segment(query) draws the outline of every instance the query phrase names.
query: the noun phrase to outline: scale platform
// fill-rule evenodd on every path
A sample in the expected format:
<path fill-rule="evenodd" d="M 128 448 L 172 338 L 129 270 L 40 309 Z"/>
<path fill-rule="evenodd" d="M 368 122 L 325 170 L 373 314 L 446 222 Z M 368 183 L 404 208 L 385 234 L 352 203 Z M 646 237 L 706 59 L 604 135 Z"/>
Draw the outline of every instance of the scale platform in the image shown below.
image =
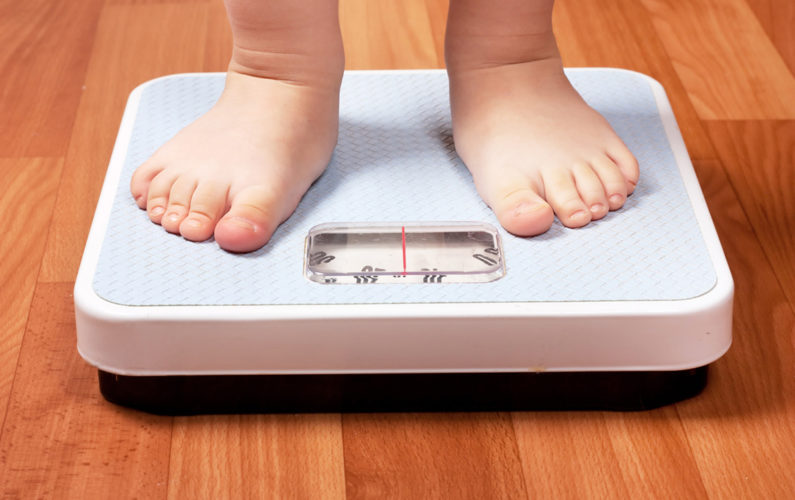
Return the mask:
<path fill-rule="evenodd" d="M 505 232 L 476 192 L 469 172 L 455 154 L 450 124 L 446 73 L 442 70 L 346 72 L 342 86 L 339 142 L 329 167 L 265 247 L 250 254 L 227 254 L 212 239 L 198 244 L 167 233 L 138 208 L 128 190 L 132 172 L 172 135 L 210 108 L 223 90 L 224 74 L 179 74 L 146 82 L 132 92 L 125 111 L 79 271 L 75 291 L 78 350 L 85 360 L 98 368 L 101 392 L 112 402 L 157 413 L 582 409 L 646 409 L 691 397 L 704 389 L 708 366 L 731 346 L 732 278 L 669 103 L 661 86 L 650 77 L 623 69 L 569 69 L 566 74 L 585 100 L 604 115 L 639 160 L 641 180 L 623 208 L 576 230 L 556 222 L 544 235 L 524 239 Z"/>

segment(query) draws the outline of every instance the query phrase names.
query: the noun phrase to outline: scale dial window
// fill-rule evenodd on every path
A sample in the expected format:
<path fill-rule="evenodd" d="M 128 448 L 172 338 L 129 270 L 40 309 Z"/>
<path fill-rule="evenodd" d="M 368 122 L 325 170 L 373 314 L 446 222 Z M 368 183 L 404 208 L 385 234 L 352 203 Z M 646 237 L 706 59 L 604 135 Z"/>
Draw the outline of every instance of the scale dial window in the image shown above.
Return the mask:
<path fill-rule="evenodd" d="M 309 280 L 324 284 L 429 283 L 480 283 L 494 281 L 506 274 L 499 232 L 492 225 L 480 222 L 450 222 L 446 223 L 329 223 L 313 227 L 307 235 L 304 271 Z"/>

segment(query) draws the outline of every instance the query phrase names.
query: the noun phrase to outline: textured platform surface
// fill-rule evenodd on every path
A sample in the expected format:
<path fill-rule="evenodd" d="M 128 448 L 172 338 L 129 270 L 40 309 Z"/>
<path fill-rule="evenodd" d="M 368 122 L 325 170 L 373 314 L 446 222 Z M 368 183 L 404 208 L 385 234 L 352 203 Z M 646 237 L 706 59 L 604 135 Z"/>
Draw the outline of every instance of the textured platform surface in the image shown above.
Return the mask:
<path fill-rule="evenodd" d="M 450 127 L 446 76 L 444 71 L 348 73 L 342 86 L 340 139 L 329 168 L 311 188 L 292 217 L 280 227 L 267 247 L 246 255 L 228 254 L 211 241 L 196 244 L 167 233 L 148 219 L 129 194 L 129 181 L 134 169 L 171 136 L 211 107 L 223 89 L 223 74 L 176 76 L 158 80 L 144 88 L 123 166 L 121 174 L 93 282 L 95 293 L 104 299 L 121 305 L 218 305 L 586 301 L 688 299 L 708 292 L 716 283 L 716 275 L 657 110 L 649 81 L 640 75 L 621 71 L 569 70 L 567 75 L 584 98 L 604 115 L 640 161 L 641 183 L 622 209 L 580 229 L 569 229 L 556 222 L 546 234 L 532 238 L 517 238 L 501 230 L 507 273 L 500 281 L 482 284 L 370 285 L 324 285 L 308 281 L 302 274 L 304 239 L 310 227 L 323 222 L 364 221 L 484 221 L 500 227 L 491 210 L 479 199 L 467 170 L 455 154 Z"/>

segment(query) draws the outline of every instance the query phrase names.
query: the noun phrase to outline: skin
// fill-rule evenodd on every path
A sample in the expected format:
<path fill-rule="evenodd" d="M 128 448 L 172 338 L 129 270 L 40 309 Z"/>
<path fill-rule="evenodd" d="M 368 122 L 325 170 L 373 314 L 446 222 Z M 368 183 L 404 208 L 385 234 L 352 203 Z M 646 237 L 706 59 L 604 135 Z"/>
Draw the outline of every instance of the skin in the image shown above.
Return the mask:
<path fill-rule="evenodd" d="M 335 2 L 321 0 L 290 1 L 227 0 L 226 5 L 235 44 L 223 95 L 211 110 L 180 132 L 134 172 L 130 192 L 152 220 L 168 231 L 197 242 L 213 237 L 222 248 L 232 252 L 250 252 L 265 245 L 279 224 L 289 217 L 308 188 L 327 166 L 337 140 L 339 88 L 345 64 Z M 638 162 L 601 115 L 588 106 L 566 80 L 551 27 L 552 0 L 452 0 L 450 7 L 445 46 L 450 88 L 454 138 L 458 154 L 471 171 L 478 192 L 509 232 L 526 237 L 548 230 L 556 216 L 567 227 L 581 227 L 621 207 L 638 182 Z"/>
<path fill-rule="evenodd" d="M 549 229 L 555 216 L 567 227 L 581 227 L 621 207 L 638 182 L 638 162 L 603 117 L 584 102 L 565 77 L 552 29 L 552 1 L 503 0 L 493 3 L 482 0 L 456 0 L 451 3 L 445 48 L 450 86 L 454 138 L 457 152 L 472 174 L 478 192 L 508 231 L 521 236 L 537 235 Z"/>

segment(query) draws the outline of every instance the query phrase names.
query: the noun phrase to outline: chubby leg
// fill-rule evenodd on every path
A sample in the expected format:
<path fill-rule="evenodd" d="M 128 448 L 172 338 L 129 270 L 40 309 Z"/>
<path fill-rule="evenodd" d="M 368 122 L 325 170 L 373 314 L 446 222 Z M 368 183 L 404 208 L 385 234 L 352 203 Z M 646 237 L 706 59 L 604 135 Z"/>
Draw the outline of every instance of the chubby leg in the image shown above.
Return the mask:
<path fill-rule="evenodd" d="M 337 141 L 339 90 L 344 64 L 342 42 L 338 23 L 336 2 L 328 0 L 226 0 L 226 7 L 234 38 L 234 47 L 224 90 L 218 102 L 204 115 L 181 131 L 135 171 L 131 183 L 131 192 L 140 208 L 146 209 L 151 220 L 169 231 L 194 241 L 203 241 L 213 236 L 222 248 L 235 252 L 252 251 L 264 246 L 279 224 L 289 217 L 310 185 L 324 171 Z"/>
<path fill-rule="evenodd" d="M 552 0 L 451 0 L 445 44 L 446 59 L 450 84 L 453 131 L 457 152 L 472 173 L 477 190 L 507 230 L 517 235 L 528 236 L 542 233 L 551 227 L 555 215 L 567 227 L 580 227 L 621 207 L 638 182 L 639 172 L 636 159 L 602 116 L 587 105 L 566 79 L 552 29 Z"/>

